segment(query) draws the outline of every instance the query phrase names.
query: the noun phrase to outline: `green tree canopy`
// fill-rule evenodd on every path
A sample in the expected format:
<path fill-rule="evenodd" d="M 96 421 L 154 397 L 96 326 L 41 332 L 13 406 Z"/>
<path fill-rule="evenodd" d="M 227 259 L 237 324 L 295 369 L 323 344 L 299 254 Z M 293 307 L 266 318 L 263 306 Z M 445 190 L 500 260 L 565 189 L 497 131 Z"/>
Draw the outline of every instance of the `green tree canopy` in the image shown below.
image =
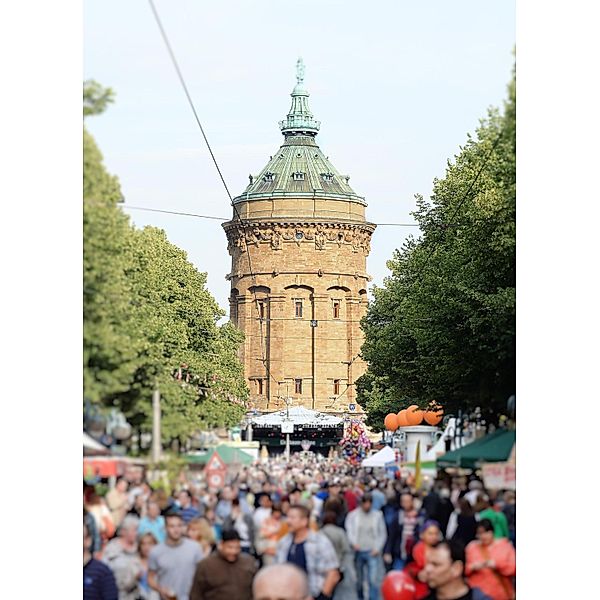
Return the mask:
<path fill-rule="evenodd" d="M 237 351 L 243 339 L 241 332 L 230 325 L 218 326 L 218 321 L 224 314 L 206 288 L 206 274 L 198 271 L 187 259 L 186 253 L 169 242 L 164 231 L 151 227 L 140 230 L 133 227 L 119 205 L 123 198 L 118 180 L 104 168 L 101 154 L 92 137 L 84 127 L 83 135 L 84 153 L 84 270 L 84 397 L 98 404 L 121 409 L 130 422 L 143 430 L 150 430 L 152 392 L 157 386 L 161 393 L 163 439 L 184 438 L 202 427 L 229 426 L 239 422 L 244 413 L 248 393 Z M 84 115 L 101 114 L 114 95 L 93 81 L 84 84 Z"/>
<path fill-rule="evenodd" d="M 134 260 L 126 273 L 133 290 L 134 317 L 130 327 L 141 344 L 134 381 L 128 392 L 120 396 L 119 400 L 134 422 L 149 427 L 150 401 L 152 391 L 157 384 L 161 392 L 163 415 L 162 425 L 166 437 L 171 438 L 183 436 L 201 427 L 232 425 L 239 422 L 244 412 L 243 400 L 248 393 L 244 383 L 242 366 L 235 353 L 242 339 L 240 331 L 228 326 L 218 327 L 217 322 L 224 314 L 206 288 L 206 274 L 199 272 L 187 259 L 186 253 L 169 242 L 164 231 L 153 227 L 147 227 L 142 230 L 134 230 L 133 241 Z"/>
<path fill-rule="evenodd" d="M 503 114 L 493 108 L 481 123 L 475 138 L 470 137 L 453 162 L 449 161 L 445 178 L 434 181 L 433 193 L 428 202 L 418 195 L 415 215 L 422 233 L 419 239 L 409 238 L 388 263 L 391 275 L 385 279 L 383 287 L 374 289 L 374 298 L 362 323 L 365 336 L 362 354 L 368 364 L 368 371 L 357 383 L 359 399 L 368 414 L 368 424 L 381 431 L 385 415 L 415 403 L 425 408 L 432 400 L 441 403 L 448 413 L 480 406 L 489 419 L 501 413 L 509 395 L 515 393 L 515 253 L 516 163 L 515 156 L 516 94 L 513 76 Z"/>
<path fill-rule="evenodd" d="M 132 230 L 128 218 L 117 206 L 122 197 L 118 179 L 107 172 L 100 152 L 93 138 L 84 126 L 83 135 L 83 296 L 84 322 L 83 332 L 84 376 L 84 396 L 95 402 L 110 399 L 114 394 L 128 389 L 134 369 L 133 359 L 136 353 L 136 345 L 128 332 L 128 324 L 131 318 L 130 287 L 126 278 L 126 268 L 131 260 L 130 241 Z M 96 107 L 92 114 L 99 114 L 106 103 Z M 98 90 L 98 84 L 93 84 L 94 95 L 102 94 Z M 85 99 L 87 86 L 83 86 Z"/>

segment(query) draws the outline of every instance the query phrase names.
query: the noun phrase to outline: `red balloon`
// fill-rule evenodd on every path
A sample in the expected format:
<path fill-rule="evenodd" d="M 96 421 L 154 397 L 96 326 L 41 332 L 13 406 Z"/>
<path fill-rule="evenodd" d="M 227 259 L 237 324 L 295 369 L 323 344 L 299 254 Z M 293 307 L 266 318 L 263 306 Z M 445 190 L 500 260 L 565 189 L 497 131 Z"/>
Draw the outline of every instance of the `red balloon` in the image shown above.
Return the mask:
<path fill-rule="evenodd" d="M 390 571 L 385 577 L 382 584 L 381 592 L 384 600 L 415 600 L 416 592 L 416 588 L 413 580 L 408 573 L 401 571 Z"/>

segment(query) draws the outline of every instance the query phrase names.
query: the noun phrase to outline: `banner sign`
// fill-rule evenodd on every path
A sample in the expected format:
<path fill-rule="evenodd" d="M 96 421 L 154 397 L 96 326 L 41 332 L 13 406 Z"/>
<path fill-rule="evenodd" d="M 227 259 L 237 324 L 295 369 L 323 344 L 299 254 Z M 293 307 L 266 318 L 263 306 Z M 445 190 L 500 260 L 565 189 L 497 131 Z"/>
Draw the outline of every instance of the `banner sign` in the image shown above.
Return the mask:
<path fill-rule="evenodd" d="M 483 481 L 486 489 L 503 490 L 516 490 L 516 465 L 508 462 L 502 462 L 500 463 L 485 463 L 481 466 Z"/>

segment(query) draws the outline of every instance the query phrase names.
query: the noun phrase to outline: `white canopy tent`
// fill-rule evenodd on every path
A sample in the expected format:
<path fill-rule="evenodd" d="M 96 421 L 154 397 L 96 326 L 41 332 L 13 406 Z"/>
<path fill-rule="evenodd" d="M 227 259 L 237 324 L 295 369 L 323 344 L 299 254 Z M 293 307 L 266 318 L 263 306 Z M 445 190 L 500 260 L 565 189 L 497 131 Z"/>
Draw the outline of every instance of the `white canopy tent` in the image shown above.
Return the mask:
<path fill-rule="evenodd" d="M 265 414 L 251 419 L 251 423 L 253 427 L 272 427 L 281 426 L 282 422 L 291 421 L 295 426 L 298 425 L 314 427 L 336 427 L 342 424 L 343 420 L 334 416 L 307 409 L 300 406 L 290 408 Z"/>
<path fill-rule="evenodd" d="M 394 450 L 389 446 L 385 446 L 383 449 L 372 455 L 363 460 L 361 464 L 362 467 L 384 467 L 396 461 L 396 454 Z"/>
<path fill-rule="evenodd" d="M 83 432 L 83 449 L 84 455 L 106 455 L 110 454 L 110 450 L 105 446 L 97 441 L 84 431 Z"/>

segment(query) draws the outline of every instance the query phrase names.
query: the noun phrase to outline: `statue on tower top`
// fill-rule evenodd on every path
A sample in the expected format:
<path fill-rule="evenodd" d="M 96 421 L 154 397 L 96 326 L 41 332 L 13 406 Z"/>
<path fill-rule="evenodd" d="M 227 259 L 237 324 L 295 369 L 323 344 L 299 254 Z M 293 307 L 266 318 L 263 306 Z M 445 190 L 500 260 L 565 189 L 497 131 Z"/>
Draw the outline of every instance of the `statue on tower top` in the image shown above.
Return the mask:
<path fill-rule="evenodd" d="M 296 64 L 297 72 L 297 83 L 299 84 L 303 83 L 304 77 L 305 68 L 304 63 L 302 57 L 299 57 L 297 61 L 297 66 Z"/>

